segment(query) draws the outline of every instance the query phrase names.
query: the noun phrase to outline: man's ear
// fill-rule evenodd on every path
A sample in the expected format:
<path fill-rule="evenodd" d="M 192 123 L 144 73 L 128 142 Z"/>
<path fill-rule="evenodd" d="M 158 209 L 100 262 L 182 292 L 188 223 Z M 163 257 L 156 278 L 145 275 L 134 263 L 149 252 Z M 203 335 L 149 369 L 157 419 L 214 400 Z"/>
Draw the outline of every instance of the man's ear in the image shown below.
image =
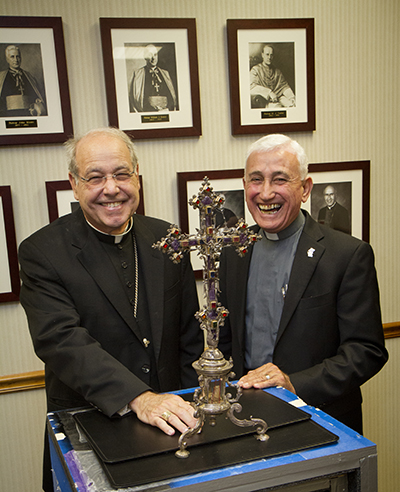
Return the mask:
<path fill-rule="evenodd" d="M 71 185 L 72 191 L 73 189 L 74 198 L 79 201 L 79 197 L 77 189 L 77 185 L 75 177 L 70 173 L 69 172 L 68 177 Z"/>
<path fill-rule="evenodd" d="M 313 187 L 313 182 L 311 177 L 309 175 L 304 181 L 303 185 L 302 202 L 305 203 L 308 199 L 310 195 L 311 191 Z"/>
<path fill-rule="evenodd" d="M 140 186 L 139 169 L 139 163 L 137 163 L 135 169 L 135 176 L 137 180 L 137 184 L 139 191 L 141 186 Z"/>

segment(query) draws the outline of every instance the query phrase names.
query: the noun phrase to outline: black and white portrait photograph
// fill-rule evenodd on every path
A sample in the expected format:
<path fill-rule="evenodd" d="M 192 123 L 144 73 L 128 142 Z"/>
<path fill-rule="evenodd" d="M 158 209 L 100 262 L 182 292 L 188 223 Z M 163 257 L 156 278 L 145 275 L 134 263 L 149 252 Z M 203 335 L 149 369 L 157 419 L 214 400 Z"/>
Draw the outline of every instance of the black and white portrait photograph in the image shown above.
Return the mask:
<path fill-rule="evenodd" d="M 25 43 L 17 44 L 10 42 L 10 43 L 0 43 L 0 116 L 5 117 L 36 117 L 47 116 L 46 93 L 43 72 L 43 64 L 41 48 L 40 44 L 36 43 L 31 44 Z"/>
<path fill-rule="evenodd" d="M 129 108 L 130 112 L 146 112 L 175 111 L 179 110 L 176 68 L 176 60 L 175 43 L 151 43 L 147 44 L 125 43 L 126 64 L 128 79 L 129 103 Z"/>
<path fill-rule="evenodd" d="M 263 133 L 278 133 L 315 130 L 315 90 L 314 49 L 314 19 L 228 19 L 227 24 L 232 135 Z"/>
<path fill-rule="evenodd" d="M 274 43 L 267 42 L 263 43 L 249 43 L 250 85 L 251 108 L 271 108 L 296 107 L 295 86 L 295 60 L 294 43 L 290 42 Z"/>
<path fill-rule="evenodd" d="M 244 218 L 245 214 L 244 189 L 240 189 L 236 190 L 214 191 L 218 195 L 224 195 L 225 201 L 221 208 L 216 210 L 216 228 L 229 228 L 235 226 L 239 219 Z"/>
<path fill-rule="evenodd" d="M 311 163 L 308 167 L 309 175 L 314 183 L 309 199 L 301 206 L 319 223 L 368 242 L 369 238 L 370 180 L 370 161 L 349 161 L 347 162 Z"/>
<path fill-rule="evenodd" d="M 73 132 L 72 116 L 70 100 L 62 17 L 34 17 L 0 16 L 0 145 L 36 145 L 44 143 L 61 143 L 66 141 Z"/>
<path fill-rule="evenodd" d="M 100 18 L 100 22 L 109 124 L 119 128 L 134 138 L 146 138 L 196 136 L 201 134 L 200 99 L 197 54 L 196 19 L 174 18 Z"/>
<path fill-rule="evenodd" d="M 351 234 L 352 185 L 352 182 L 334 182 L 326 183 L 314 184 L 311 194 L 311 216 L 320 223 L 333 229 L 341 231 L 348 234 Z"/>

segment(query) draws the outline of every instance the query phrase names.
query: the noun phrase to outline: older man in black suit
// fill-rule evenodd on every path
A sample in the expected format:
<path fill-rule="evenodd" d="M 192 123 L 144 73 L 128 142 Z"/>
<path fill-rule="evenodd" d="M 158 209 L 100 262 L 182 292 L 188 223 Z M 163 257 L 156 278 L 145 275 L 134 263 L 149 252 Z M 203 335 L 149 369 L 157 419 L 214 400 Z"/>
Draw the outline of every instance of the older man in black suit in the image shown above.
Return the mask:
<path fill-rule="evenodd" d="M 28 71 L 21 68 L 22 58 L 20 48 L 15 45 L 8 45 L 5 50 L 5 55 L 9 68 L 0 72 L 0 116 L 47 116 L 47 111 L 45 101 L 40 91 L 38 83 L 33 75 Z"/>
<path fill-rule="evenodd" d="M 191 364 L 200 356 L 203 346 L 201 332 L 194 315 L 198 308 L 197 294 L 193 272 L 187 256 L 179 266 L 151 245 L 167 234 L 169 224 L 160 220 L 135 214 L 139 201 L 139 179 L 137 158 L 134 146 L 125 133 L 116 129 L 101 129 L 90 132 L 77 141 L 72 139 L 67 145 L 70 160 L 69 177 L 76 198 L 80 204 L 80 210 L 59 219 L 35 233 L 21 244 L 19 251 L 22 281 L 21 302 L 27 314 L 30 330 L 36 353 L 45 363 L 47 403 L 49 411 L 92 405 L 111 417 L 134 411 L 143 422 L 156 426 L 169 435 L 195 425 L 192 406 L 178 396 L 158 393 L 197 385 L 197 376 Z M 44 490 L 51 490 L 51 482 Z"/>
<path fill-rule="evenodd" d="M 316 406 L 361 433 L 362 429 L 361 394 L 360 386 L 379 371 L 389 358 L 384 343 L 378 289 L 373 252 L 370 245 L 355 238 L 319 224 L 300 208 L 310 195 L 312 184 L 304 151 L 298 143 L 283 135 L 269 135 L 261 139 L 250 147 L 247 158 L 244 181 L 247 205 L 257 225 L 255 229 L 263 237 L 243 259 L 227 248 L 222 254 L 220 273 L 221 302 L 230 312 L 225 327 L 221 330 L 220 347 L 225 356 L 232 355 L 236 374 L 240 377 L 239 384 L 245 388 L 262 388 L 280 385 L 295 393 L 309 404 Z"/>
<path fill-rule="evenodd" d="M 337 191 L 335 187 L 329 184 L 324 190 L 323 194 L 326 206 L 320 209 L 318 215 L 318 222 L 334 229 L 339 230 L 345 233 L 350 234 L 351 231 L 349 215 L 347 209 L 337 202 Z"/>

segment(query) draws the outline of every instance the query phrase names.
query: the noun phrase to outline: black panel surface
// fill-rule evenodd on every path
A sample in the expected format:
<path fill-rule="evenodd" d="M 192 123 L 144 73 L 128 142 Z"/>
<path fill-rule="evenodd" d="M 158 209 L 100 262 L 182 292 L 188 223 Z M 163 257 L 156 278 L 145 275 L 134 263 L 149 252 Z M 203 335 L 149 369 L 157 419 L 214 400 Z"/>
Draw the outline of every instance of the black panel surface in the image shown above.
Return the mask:
<path fill-rule="evenodd" d="M 95 408 L 91 410 L 74 414 L 75 419 L 84 432 L 92 447 L 103 461 L 112 463 L 146 456 L 150 456 L 178 449 L 179 432 L 172 436 L 168 436 L 157 428 L 144 424 L 132 413 L 120 419 L 110 419 Z M 246 389 L 239 401 L 242 406 L 242 412 L 234 414 L 238 419 L 261 418 L 265 420 L 270 429 L 309 419 L 311 415 L 299 409 L 278 398 L 261 390 Z M 255 427 L 239 427 L 235 425 L 224 414 L 217 417 L 215 426 L 211 427 L 206 420 L 201 433 L 190 438 L 188 442 L 192 446 L 213 442 L 255 432 Z M 192 401 L 193 394 L 182 395 L 187 401 Z"/>

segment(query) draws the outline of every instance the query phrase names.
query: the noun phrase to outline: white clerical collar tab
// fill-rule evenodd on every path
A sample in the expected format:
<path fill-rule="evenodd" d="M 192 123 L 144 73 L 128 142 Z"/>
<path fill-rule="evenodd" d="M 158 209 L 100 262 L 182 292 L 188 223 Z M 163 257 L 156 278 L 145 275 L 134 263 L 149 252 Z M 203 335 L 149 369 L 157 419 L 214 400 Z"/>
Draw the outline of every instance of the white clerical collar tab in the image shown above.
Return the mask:
<path fill-rule="evenodd" d="M 277 241 L 279 240 L 279 235 L 276 233 L 271 233 L 264 231 L 266 238 L 270 240 Z"/>
<path fill-rule="evenodd" d="M 86 219 L 86 222 L 95 230 L 99 233 L 105 235 L 103 236 L 114 238 L 114 242 L 115 244 L 119 244 L 122 240 L 126 234 L 127 234 L 131 231 L 133 224 L 133 217 L 131 217 L 129 223 L 126 228 L 125 231 L 121 234 L 113 235 L 105 233 L 95 227 Z"/>

